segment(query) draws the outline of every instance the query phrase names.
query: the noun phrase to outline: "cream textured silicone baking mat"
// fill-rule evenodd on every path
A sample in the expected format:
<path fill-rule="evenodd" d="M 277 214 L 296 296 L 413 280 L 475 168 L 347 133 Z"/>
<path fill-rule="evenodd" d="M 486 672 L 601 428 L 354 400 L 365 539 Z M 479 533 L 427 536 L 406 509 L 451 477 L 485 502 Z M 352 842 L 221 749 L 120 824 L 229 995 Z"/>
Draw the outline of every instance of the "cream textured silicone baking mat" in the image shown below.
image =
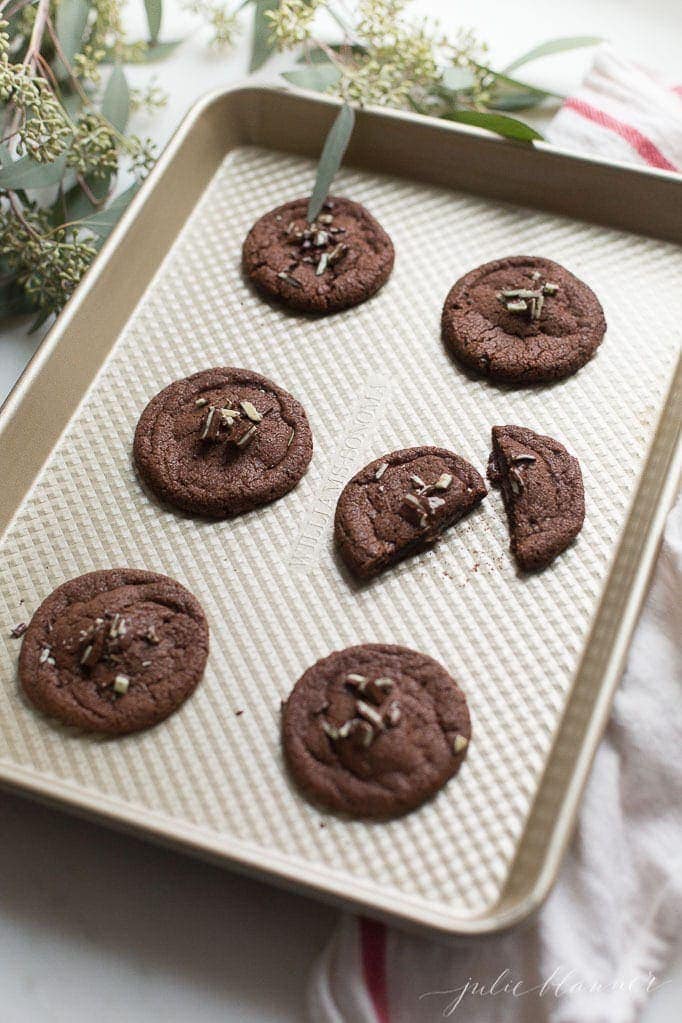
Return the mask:
<path fill-rule="evenodd" d="M 541 776 L 672 370 L 682 318 L 682 260 L 675 246 L 403 180 L 344 169 L 334 190 L 366 203 L 392 236 L 396 249 L 395 273 L 379 295 L 361 307 L 322 320 L 294 316 L 257 298 L 240 277 L 240 247 L 249 225 L 268 208 L 308 191 L 315 170 L 308 160 L 242 147 L 225 158 L 9 529 L 2 548 L 0 760 L 43 780 L 58 782 L 125 817 L 128 812 L 217 839 L 228 855 L 256 855 L 263 864 L 305 864 L 312 882 L 324 876 L 339 892 L 369 901 L 378 892 L 414 913 L 432 909 L 470 917 L 492 906 L 501 891 Z M 404 644 L 434 656 L 449 668 L 469 696 L 474 730 L 469 757 L 460 773 L 431 803 L 399 821 L 377 824 L 347 822 L 317 811 L 295 793 L 283 769 L 279 738 L 280 701 L 306 667 L 333 649 L 374 640 Z M 85 736 L 50 723 L 25 704 L 15 683 L 19 641 L 7 639 L 10 626 L 30 614 L 55 585 L 84 571 L 119 565 L 143 567 L 173 575 L 195 593 L 208 612 L 212 649 L 204 682 L 178 714 L 150 732 L 113 741 Z M 581 459 L 588 511 L 580 540 L 544 574 L 519 578 L 509 553 L 506 522 L 497 490 L 433 550 L 399 565 L 367 586 L 353 584 L 334 555 L 331 524 L 336 497 L 346 480 L 368 460 L 395 448 L 425 443 L 450 447 L 485 471 L 492 424 L 521 424 L 559 438 Z M 303 482 L 280 502 L 235 520 L 218 523 L 193 520 L 160 506 L 142 491 L 130 462 L 136 420 L 149 398 L 171 380 L 214 365 L 246 366 L 272 378 L 304 402 L 314 434 L 315 455 Z M 511 391 L 466 376 L 449 359 L 439 338 L 440 309 L 452 281 L 480 262 L 514 253 L 545 255 L 564 264 L 592 286 L 602 301 L 610 329 L 595 359 L 574 377 L 553 386 Z"/>

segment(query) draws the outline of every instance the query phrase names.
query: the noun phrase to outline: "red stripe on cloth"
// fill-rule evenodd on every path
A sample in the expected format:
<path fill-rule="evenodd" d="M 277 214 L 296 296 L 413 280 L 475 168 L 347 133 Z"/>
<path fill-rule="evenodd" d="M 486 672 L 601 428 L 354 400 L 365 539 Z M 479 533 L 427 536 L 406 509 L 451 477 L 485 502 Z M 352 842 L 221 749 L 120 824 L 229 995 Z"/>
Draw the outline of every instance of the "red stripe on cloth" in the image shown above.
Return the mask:
<path fill-rule="evenodd" d="M 364 918 L 359 919 L 362 969 L 365 984 L 376 1015 L 377 1023 L 390 1023 L 387 990 L 386 959 L 386 928 L 384 924 Z"/>
<path fill-rule="evenodd" d="M 581 116 L 619 135 L 650 165 L 657 168 L 675 171 L 677 169 L 660 151 L 652 141 L 645 136 L 637 129 L 615 118 L 579 99 L 571 97 L 565 101 L 564 106 L 572 110 Z"/>
<path fill-rule="evenodd" d="M 677 95 L 682 96 L 682 85 L 677 85 L 672 88 L 672 91 L 677 94 Z"/>

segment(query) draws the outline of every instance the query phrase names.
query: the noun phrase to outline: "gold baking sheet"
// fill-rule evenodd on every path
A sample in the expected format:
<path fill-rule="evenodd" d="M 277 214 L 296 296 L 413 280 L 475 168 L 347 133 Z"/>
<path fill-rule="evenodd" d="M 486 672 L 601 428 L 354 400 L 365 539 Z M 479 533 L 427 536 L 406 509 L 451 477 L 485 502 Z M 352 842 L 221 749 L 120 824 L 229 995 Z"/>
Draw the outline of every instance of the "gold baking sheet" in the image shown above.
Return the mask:
<path fill-rule="evenodd" d="M 608 707 L 671 491 L 679 394 L 670 396 L 682 324 L 682 254 L 675 243 L 553 213 L 556 180 L 594 180 L 595 218 L 634 228 L 652 189 L 681 198 L 679 181 L 618 169 L 625 193 L 645 198 L 617 216 L 599 196 L 614 168 L 491 141 L 477 134 L 376 112 L 363 115 L 348 164 L 334 190 L 366 203 L 395 241 L 397 266 L 384 290 L 364 306 L 324 319 L 295 316 L 258 299 L 240 277 L 242 237 L 261 212 L 309 190 L 315 162 L 300 153 L 317 148 L 331 104 L 259 88 L 224 93 L 194 111 L 90 276 L 9 401 L 2 420 L 6 486 L 1 510 L 7 525 L 1 545 L 0 781 L 247 870 L 404 922 L 450 933 L 495 930 L 535 907 L 552 878 Z M 371 641 L 395 642 L 421 650 L 444 662 L 469 695 L 475 734 L 460 775 L 423 809 L 390 824 L 351 823 L 319 812 L 296 794 L 283 770 L 279 739 L 279 704 L 306 666 L 335 648 Z M 211 654 L 204 682 L 178 715 L 147 733 L 111 742 L 56 726 L 28 708 L 15 682 L 19 643 L 7 635 L 57 584 L 79 573 L 115 565 L 144 567 L 172 575 L 198 595 L 211 626 Z M 517 423 L 559 438 L 581 460 L 588 513 L 579 541 L 545 573 L 524 578 L 514 571 L 501 499 L 496 490 L 434 550 L 405 562 L 369 585 L 358 586 L 344 573 L 332 547 L 332 511 L 343 484 L 367 461 L 394 448 L 427 443 L 453 448 L 484 472 L 492 424 Z M 295 491 L 269 507 L 222 524 L 194 520 L 160 506 L 142 491 L 130 462 L 136 420 L 149 398 L 171 380 L 213 365 L 246 366 L 272 378 L 304 402 L 314 434 L 315 452 L 309 472 Z M 512 391 L 469 378 L 450 361 L 438 338 L 441 304 L 453 280 L 478 263 L 515 252 L 547 255 L 589 282 L 602 300 L 610 329 L 594 361 L 559 385 Z M 456 166 L 467 154 L 491 170 L 478 192 Z M 405 179 L 404 150 L 411 137 L 419 153 Z M 675 214 L 652 232 L 675 238 Z M 534 206 L 531 156 L 542 168 Z M 440 185 L 416 179 L 423 165 Z M 442 158 L 452 151 L 452 179 Z"/>

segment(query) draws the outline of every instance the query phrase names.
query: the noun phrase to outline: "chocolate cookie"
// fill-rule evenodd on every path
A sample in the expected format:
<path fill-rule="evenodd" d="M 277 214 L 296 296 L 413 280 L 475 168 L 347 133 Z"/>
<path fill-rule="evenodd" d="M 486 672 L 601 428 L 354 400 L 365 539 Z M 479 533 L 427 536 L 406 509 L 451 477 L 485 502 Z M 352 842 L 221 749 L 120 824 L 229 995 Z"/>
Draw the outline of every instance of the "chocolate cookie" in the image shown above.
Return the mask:
<path fill-rule="evenodd" d="M 585 513 L 583 481 L 579 463 L 558 441 L 518 426 L 499 426 L 492 429 L 493 448 L 488 465 L 488 476 L 493 485 L 500 486 L 508 519 L 511 539 L 510 547 L 520 568 L 527 571 L 545 568 L 568 546 L 581 530 Z"/>
<path fill-rule="evenodd" d="M 518 384 L 548 382 L 573 374 L 589 360 L 603 339 L 606 323 L 601 305 L 591 289 L 562 266 L 547 259 L 527 256 L 514 256 L 488 263 L 468 273 L 453 286 L 446 299 L 442 315 L 442 335 L 445 343 L 457 359 L 467 366 L 495 380 Z"/>
<path fill-rule="evenodd" d="M 243 270 L 250 280 L 261 290 L 294 309 L 312 313 L 331 313 L 359 304 L 379 290 L 389 277 L 394 264 L 394 250 L 390 238 L 370 213 L 360 204 L 345 198 L 329 197 L 317 221 L 311 224 L 307 222 L 308 198 L 301 198 L 278 207 L 261 217 L 250 230 L 243 245 Z"/>
<path fill-rule="evenodd" d="M 465 757 L 472 732 L 465 695 L 441 665 L 429 656 L 394 645 L 366 644 L 333 653 L 310 667 L 295 685 L 283 709 L 283 743 L 286 762 L 297 784 L 313 801 L 328 808 L 363 818 L 389 818 L 414 809 L 438 791 L 458 770 Z"/>
<path fill-rule="evenodd" d="M 53 591 L 37 609 L 24 636 L 19 663 L 19 676 L 26 695 L 40 710 L 66 724 L 90 731 L 119 735 L 144 729 L 160 722 L 176 710 L 194 690 L 202 676 L 208 655 L 208 628 L 202 608 L 194 596 L 175 580 L 155 573 L 125 568 L 91 572 L 66 582 Z"/>
<path fill-rule="evenodd" d="M 369 578 L 401 559 L 436 542 L 442 532 L 469 512 L 485 497 L 487 490 L 482 477 L 469 463 L 451 451 L 435 447 L 414 447 L 393 452 L 373 461 L 352 478 L 340 495 L 335 513 L 335 539 L 341 555 L 352 572 L 362 578 Z"/>
<path fill-rule="evenodd" d="M 304 409 L 291 395 L 264 377 L 248 370 L 233 368 L 216 368 L 203 371 L 168 385 L 149 402 L 139 421 L 134 438 L 134 459 L 141 476 L 153 491 L 164 500 L 191 513 L 219 518 L 234 516 L 279 498 L 292 489 L 304 474 L 312 456 L 312 436 Z"/>

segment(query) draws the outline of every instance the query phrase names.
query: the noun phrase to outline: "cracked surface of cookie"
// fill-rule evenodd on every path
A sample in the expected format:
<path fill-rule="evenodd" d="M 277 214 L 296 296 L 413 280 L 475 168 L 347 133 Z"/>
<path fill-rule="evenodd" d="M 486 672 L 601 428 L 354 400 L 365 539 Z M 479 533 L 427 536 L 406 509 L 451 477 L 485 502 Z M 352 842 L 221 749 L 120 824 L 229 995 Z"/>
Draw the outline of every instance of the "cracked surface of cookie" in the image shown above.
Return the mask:
<path fill-rule="evenodd" d="M 394 264 L 394 249 L 389 236 L 364 206 L 345 198 L 330 196 L 316 222 L 312 225 L 307 223 L 308 198 L 301 198 L 277 207 L 256 221 L 245 239 L 242 256 L 243 271 L 256 287 L 293 309 L 311 313 L 331 313 L 359 304 L 377 292 L 388 279 Z"/>
<path fill-rule="evenodd" d="M 27 698 L 43 712 L 65 724 L 100 733 L 120 735 L 148 728 L 169 716 L 189 697 L 202 677 L 208 654 L 209 632 L 203 610 L 194 596 L 178 582 L 160 574 L 124 568 L 91 572 L 60 585 L 37 609 L 23 638 L 19 664 L 20 681 Z"/>
<path fill-rule="evenodd" d="M 314 802 L 332 810 L 358 817 L 382 819 L 397 816 L 415 808 L 435 794 L 459 769 L 467 752 L 472 729 L 465 695 L 445 669 L 431 657 L 397 645 L 365 644 L 334 652 L 309 668 L 295 685 L 283 709 L 282 734 L 286 764 L 300 789 Z"/>
<path fill-rule="evenodd" d="M 226 367 L 205 370 L 168 385 L 150 401 L 139 420 L 133 444 L 134 460 L 141 477 L 159 498 L 190 513 L 218 518 L 232 517 L 282 497 L 298 483 L 308 467 L 313 451 L 312 436 L 305 411 L 294 397 L 268 379 L 250 370 Z"/>
<path fill-rule="evenodd" d="M 394 451 L 371 462 L 351 479 L 340 495 L 335 512 L 335 539 L 339 551 L 349 569 L 359 578 L 370 578 L 401 559 L 435 543 L 443 532 L 469 512 L 484 498 L 487 492 L 483 479 L 473 466 L 455 453 L 443 448 L 422 446 Z"/>
<path fill-rule="evenodd" d="M 441 323 L 443 341 L 454 356 L 466 366 L 494 380 L 515 384 L 550 382 L 573 374 L 590 359 L 603 339 L 606 323 L 600 302 L 588 286 L 559 264 L 541 257 L 513 256 L 485 264 L 471 271 L 454 284 L 445 301 Z"/>
<path fill-rule="evenodd" d="M 509 523 L 511 550 L 519 567 L 525 571 L 544 569 L 571 543 L 581 530 L 585 514 L 584 489 L 579 461 L 558 441 L 518 426 L 497 426 L 492 429 L 492 449 L 488 466 L 488 477 L 494 486 L 500 487 Z"/>

